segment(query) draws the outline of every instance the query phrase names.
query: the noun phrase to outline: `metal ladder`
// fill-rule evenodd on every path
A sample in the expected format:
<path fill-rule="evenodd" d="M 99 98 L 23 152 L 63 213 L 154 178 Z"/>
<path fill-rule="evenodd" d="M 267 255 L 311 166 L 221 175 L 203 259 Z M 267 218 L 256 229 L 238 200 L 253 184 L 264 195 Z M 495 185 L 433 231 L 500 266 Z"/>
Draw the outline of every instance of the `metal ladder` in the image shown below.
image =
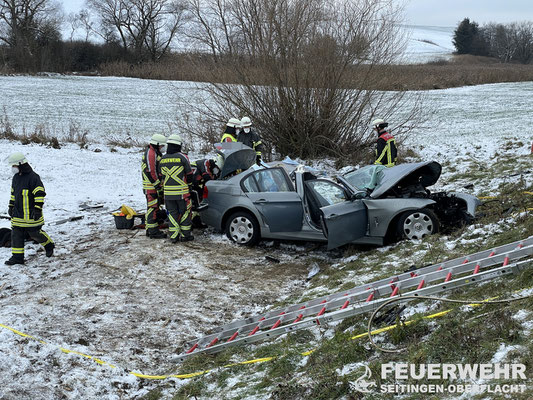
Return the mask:
<path fill-rule="evenodd" d="M 375 310 L 380 304 L 392 297 L 400 295 L 432 295 L 463 286 L 518 272 L 533 263 L 533 259 L 520 260 L 533 255 L 533 235 L 529 238 L 466 256 L 396 275 L 347 290 L 268 312 L 262 315 L 253 316 L 242 320 L 237 320 L 218 328 L 216 332 L 203 337 L 189 346 L 187 350 L 178 356 L 180 361 L 200 353 L 216 353 L 234 345 L 247 344 L 277 337 L 286 333 L 342 319 Z"/>

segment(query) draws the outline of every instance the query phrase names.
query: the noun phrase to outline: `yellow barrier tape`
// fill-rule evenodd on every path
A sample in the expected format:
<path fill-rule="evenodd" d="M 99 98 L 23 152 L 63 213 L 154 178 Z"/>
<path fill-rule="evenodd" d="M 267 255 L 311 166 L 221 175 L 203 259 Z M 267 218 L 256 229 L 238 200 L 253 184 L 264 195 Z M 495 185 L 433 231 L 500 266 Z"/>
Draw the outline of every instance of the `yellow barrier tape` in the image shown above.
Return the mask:
<path fill-rule="evenodd" d="M 213 370 L 206 370 L 187 374 L 155 375 L 149 375 L 133 372 L 127 373 L 139 378 L 153 380 L 163 380 L 171 378 L 184 379 L 188 379 L 207 374 Z M 112 368 L 117 368 L 114 365 L 89 355 L 76 351 L 56 346 L 63 352 L 67 354 L 72 353 L 92 360 L 101 365 L 106 365 Z M 254 359 L 225 365 L 221 368 L 228 368 L 240 365 L 246 365 L 271 361 L 279 357 L 263 357 L 265 358 Z M 35 340 L 43 344 L 48 344 L 47 342 L 22 332 L 1 323 L 0 327 L 9 330 L 17 335 Z M 455 309 L 448 309 L 428 316 L 424 316 L 423 319 L 430 319 L 442 317 Z M 375 335 L 381 333 L 391 330 L 397 327 L 397 323 L 390 326 L 371 331 L 371 335 Z M 467 305 L 473 307 L 481 306 L 483 302 L 494 300 L 502 296 L 496 296 L 484 300 L 478 303 L 473 303 Z M 368 332 L 356 335 L 350 338 L 352 340 L 368 337 Z M 305 357 L 310 355 L 318 349 L 313 349 L 299 354 Z M 407 320 L 402 325 L 409 325 L 417 320 Z M 516 290 L 514 293 L 531 289 L 531 288 Z"/>
<path fill-rule="evenodd" d="M 483 200 L 488 199 L 495 199 L 499 197 L 500 196 L 480 196 L 477 198 Z M 533 192 L 525 191 L 524 190 L 523 194 L 533 195 Z"/>

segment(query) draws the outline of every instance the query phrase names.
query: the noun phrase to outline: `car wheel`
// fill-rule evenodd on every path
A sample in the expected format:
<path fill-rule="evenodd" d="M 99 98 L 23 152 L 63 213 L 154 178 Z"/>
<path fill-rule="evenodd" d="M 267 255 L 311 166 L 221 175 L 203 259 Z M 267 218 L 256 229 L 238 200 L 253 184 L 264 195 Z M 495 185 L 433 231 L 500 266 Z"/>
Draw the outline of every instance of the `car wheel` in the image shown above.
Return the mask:
<path fill-rule="evenodd" d="M 226 234 L 229 239 L 238 244 L 242 245 L 251 246 L 257 243 L 260 238 L 260 227 L 255 217 L 249 213 L 242 210 L 231 215 L 227 221 L 226 226 Z"/>
<path fill-rule="evenodd" d="M 418 210 L 405 211 L 399 218 L 397 226 L 397 233 L 400 239 L 419 240 L 427 236 L 438 232 L 439 226 L 438 218 L 436 216 L 432 211 L 426 208 Z"/>

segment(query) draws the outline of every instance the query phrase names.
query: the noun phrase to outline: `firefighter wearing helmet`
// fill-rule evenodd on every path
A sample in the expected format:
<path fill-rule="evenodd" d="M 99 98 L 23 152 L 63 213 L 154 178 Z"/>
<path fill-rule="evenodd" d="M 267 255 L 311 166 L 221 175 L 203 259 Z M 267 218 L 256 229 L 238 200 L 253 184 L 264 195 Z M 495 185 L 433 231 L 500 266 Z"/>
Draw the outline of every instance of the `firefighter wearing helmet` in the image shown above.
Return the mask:
<path fill-rule="evenodd" d="M 191 219 L 192 207 L 190 195 L 190 187 L 192 183 L 192 172 L 188 157 L 182 153 L 183 140 L 178 134 L 172 134 L 167 141 L 167 154 L 161 158 L 160 164 L 161 174 L 163 178 L 163 185 L 165 205 L 168 212 L 168 216 L 170 223 L 169 230 L 172 243 L 176 243 L 180 241 L 188 241 L 193 240 Z"/>
<path fill-rule="evenodd" d="M 162 178 L 160 173 L 159 164 L 162 157 L 162 151 L 167 141 L 166 137 L 160 134 L 154 134 L 151 138 L 148 146 L 143 153 L 141 168 L 142 172 L 143 186 L 143 191 L 145 194 L 147 202 L 147 210 L 145 216 L 146 235 L 151 238 L 156 239 L 165 238 L 166 234 L 160 231 L 157 219 L 157 214 L 164 200 L 163 195 Z"/>
<path fill-rule="evenodd" d="M 384 165 L 387 167 L 391 167 L 395 165 L 397 160 L 397 148 L 395 143 L 395 139 L 386 129 L 389 124 L 382 119 L 376 119 L 371 123 L 372 129 L 376 131 L 378 135 L 376 153 L 376 159 L 374 164 L 379 165 Z"/>
<path fill-rule="evenodd" d="M 47 257 L 52 257 L 55 245 L 51 238 L 41 229 L 44 223 L 43 212 L 44 199 L 46 195 L 44 186 L 38 174 L 34 172 L 25 156 L 21 153 L 17 152 L 8 157 L 7 162 L 12 168 L 13 175 L 8 212 L 11 219 L 11 235 L 12 257 L 5 262 L 6 265 L 24 264 L 24 249 L 25 237 L 28 236 L 43 246 Z"/>
<path fill-rule="evenodd" d="M 237 142 L 238 131 L 240 130 L 240 120 L 236 118 L 230 118 L 227 123 L 226 126 L 225 130 L 221 138 L 221 142 Z"/>
<path fill-rule="evenodd" d="M 252 124 L 250 117 L 243 117 L 240 122 L 242 130 L 237 137 L 237 141 L 242 143 L 253 149 L 256 153 L 256 161 L 257 165 L 261 165 L 262 152 L 264 147 L 262 143 L 261 139 L 257 133 L 251 128 Z"/>

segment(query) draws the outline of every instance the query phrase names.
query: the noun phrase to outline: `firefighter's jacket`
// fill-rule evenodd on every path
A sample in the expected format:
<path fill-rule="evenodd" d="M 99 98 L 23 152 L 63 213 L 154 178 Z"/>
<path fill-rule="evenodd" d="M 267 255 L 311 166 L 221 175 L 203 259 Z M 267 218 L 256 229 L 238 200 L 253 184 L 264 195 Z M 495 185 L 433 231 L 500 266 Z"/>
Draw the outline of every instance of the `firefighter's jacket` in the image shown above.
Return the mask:
<path fill-rule="evenodd" d="M 166 200 L 180 200 L 189 195 L 189 185 L 192 181 L 192 170 L 188 159 L 183 153 L 174 153 L 172 154 L 167 154 L 161 158 L 160 164 L 160 169 L 163 181 L 164 196 Z"/>
<path fill-rule="evenodd" d="M 243 131 L 240 132 L 238 136 L 237 141 L 242 143 L 251 148 L 255 151 L 257 156 L 261 156 L 264 147 L 262 143 L 261 139 L 257 133 L 250 129 L 250 132 L 246 133 Z"/>
<path fill-rule="evenodd" d="M 207 181 L 215 179 L 211 169 L 210 160 L 208 159 L 202 159 L 191 162 L 191 166 L 193 174 L 192 177 L 192 185 L 195 187 L 202 188 Z"/>
<path fill-rule="evenodd" d="M 161 176 L 159 170 L 159 165 L 162 155 L 159 150 L 159 149 L 151 145 L 144 151 L 141 168 L 142 170 L 143 187 L 143 191 L 147 194 L 147 191 L 156 191 L 161 189 Z"/>
<path fill-rule="evenodd" d="M 395 165 L 397 158 L 397 150 L 394 137 L 389 133 L 385 131 L 379 135 L 377 142 L 376 156 L 376 160 L 374 164 L 378 164 L 388 166 L 386 167 L 391 167 Z"/>
<path fill-rule="evenodd" d="M 11 195 L 9 205 L 12 218 L 11 221 L 12 226 L 28 228 L 38 227 L 44 225 L 44 219 L 42 215 L 42 210 L 44 202 L 45 192 L 44 186 L 38 174 L 33 171 L 30 165 L 26 163 L 19 166 L 19 172 L 12 179 Z M 35 214 L 36 210 L 40 210 L 40 217 L 36 219 Z"/>

